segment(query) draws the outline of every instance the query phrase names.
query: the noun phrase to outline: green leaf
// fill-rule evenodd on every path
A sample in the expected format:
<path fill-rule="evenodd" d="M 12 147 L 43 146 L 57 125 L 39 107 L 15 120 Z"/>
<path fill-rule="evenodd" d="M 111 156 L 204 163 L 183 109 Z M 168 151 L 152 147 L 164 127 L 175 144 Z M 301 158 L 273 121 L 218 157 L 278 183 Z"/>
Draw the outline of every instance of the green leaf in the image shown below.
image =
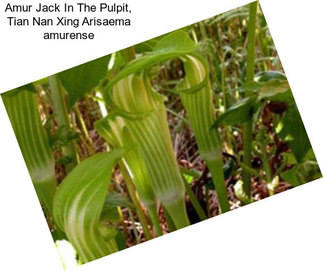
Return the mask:
<path fill-rule="evenodd" d="M 292 94 L 290 90 L 290 87 L 286 78 L 284 74 L 276 71 L 264 71 L 266 72 L 261 72 L 256 75 L 253 82 L 244 84 L 243 86 L 239 88 L 239 91 L 244 92 L 251 92 L 258 96 L 257 102 L 258 101 L 268 100 L 273 101 L 282 101 L 292 103 L 294 102 Z"/>
<path fill-rule="evenodd" d="M 234 186 L 234 193 L 237 198 L 242 202 L 245 204 L 253 203 L 252 202 L 253 200 L 247 196 L 243 189 L 243 182 L 242 180 L 238 180 Z"/>
<path fill-rule="evenodd" d="M 32 83 L 28 84 L 22 86 L 15 89 L 13 89 L 2 94 L 0 95 L 3 97 L 11 97 L 16 95 L 22 92 L 23 91 L 28 91 L 33 93 L 37 93 L 37 92 L 34 87 Z"/>
<path fill-rule="evenodd" d="M 282 173 L 281 172 L 281 177 L 288 183 L 295 187 L 300 185 L 322 177 L 322 175 L 314 156 L 314 160 L 305 160 L 308 156 L 308 154 L 304 160 L 304 162 L 293 166 L 292 168 Z"/>
<path fill-rule="evenodd" d="M 234 173 L 235 167 L 235 161 L 231 158 L 229 158 L 227 162 L 224 164 L 223 168 L 224 174 L 224 178 L 227 179 Z"/>
<path fill-rule="evenodd" d="M 226 110 L 222 115 L 220 115 L 214 123 L 212 127 L 215 128 L 219 126 L 220 124 L 233 126 L 234 125 L 241 124 L 248 121 L 252 118 L 253 114 L 255 111 L 256 105 L 255 100 L 256 102 L 256 98 L 255 96 L 251 96 L 243 99 L 239 101 Z"/>
<path fill-rule="evenodd" d="M 55 242 L 58 240 L 66 240 L 67 238 L 65 233 L 59 229 L 54 229 L 56 230 L 52 231 L 52 236 Z"/>
<path fill-rule="evenodd" d="M 311 145 L 308 137 L 303 123 L 301 117 L 295 104 L 290 106 L 283 117 L 280 124 L 282 127 L 278 134 L 278 135 L 282 140 L 286 141 L 292 150 L 294 154 L 297 161 L 301 162 L 308 151 L 311 147 Z"/>
<path fill-rule="evenodd" d="M 184 167 L 181 167 L 180 169 L 181 173 L 185 176 L 187 176 L 188 179 L 185 179 L 190 183 L 191 181 L 189 180 L 196 178 L 194 179 L 199 179 L 201 176 L 201 172 L 197 171 L 199 170 L 193 169 L 188 169 Z"/>
<path fill-rule="evenodd" d="M 316 160 L 312 160 L 312 161 L 303 159 L 306 160 L 301 164 L 298 165 L 297 170 L 298 173 L 302 182 L 305 183 L 322 177 L 322 175 L 320 169 Z"/>
<path fill-rule="evenodd" d="M 108 63 L 110 56 L 108 55 L 86 63 L 77 66 L 59 73 L 58 76 L 69 95 L 69 102 L 68 107 L 71 108 L 78 99 L 83 95 L 90 91 L 99 84 L 100 80 L 106 76 Z"/>
<path fill-rule="evenodd" d="M 278 101 L 293 102 L 293 97 L 286 77 L 283 73 L 276 71 L 265 71 L 258 73 L 255 77 L 255 79 L 258 89 L 259 100 L 264 99 L 274 101 Z"/>
<path fill-rule="evenodd" d="M 277 80 L 286 80 L 286 76 L 282 73 L 278 71 L 268 70 L 270 71 L 265 71 L 257 73 L 257 75 L 255 77 L 255 81 L 259 82 L 263 82 Z"/>
<path fill-rule="evenodd" d="M 135 48 L 136 53 L 145 53 L 153 50 L 156 45 L 160 39 L 161 39 L 166 35 L 163 35 L 138 44 L 134 46 Z"/>
<path fill-rule="evenodd" d="M 104 220 L 112 222 L 117 222 L 121 219 L 120 218 L 117 207 L 127 207 L 133 209 L 134 209 L 134 206 L 124 194 L 118 193 L 114 191 L 110 191 L 112 192 L 109 192 L 105 200 L 103 208 L 101 213 L 100 220 Z"/>
<path fill-rule="evenodd" d="M 223 166 L 224 179 L 226 180 L 227 179 L 234 173 L 235 167 L 235 162 L 234 160 L 230 158 Z M 215 190 L 215 186 L 212 180 L 212 178 L 207 178 L 206 183 L 206 187 L 210 190 Z"/>
<path fill-rule="evenodd" d="M 188 35 L 185 31 L 180 30 L 171 33 L 167 35 L 160 39 L 152 51 L 141 57 L 132 61 L 126 65 L 123 69 L 114 79 L 110 81 L 108 89 L 117 82 L 123 78 L 131 74 L 140 72 L 144 69 L 146 69 L 156 64 L 178 57 L 188 54 L 192 53 L 196 48 L 195 43 L 190 39 Z"/>
<path fill-rule="evenodd" d="M 122 250 L 126 248 L 126 236 L 124 232 L 120 231 L 119 230 L 115 238 L 117 243 L 117 245 L 120 251 L 121 250 Z"/>
<path fill-rule="evenodd" d="M 173 52 L 173 51 L 178 52 L 184 52 L 188 53 L 192 51 L 196 48 L 196 46 L 194 42 L 188 35 L 185 31 L 176 31 L 169 34 L 163 38 L 158 42 L 154 48 L 154 53 L 158 53 Z"/>
<path fill-rule="evenodd" d="M 303 183 L 300 180 L 299 176 L 297 174 L 297 166 L 294 166 L 294 167 L 282 173 L 281 176 L 283 179 L 285 181 L 294 187 L 301 185 Z"/>
<path fill-rule="evenodd" d="M 118 149 L 111 152 L 98 154 L 84 160 L 72 170 L 68 176 L 64 180 L 60 186 L 54 199 L 54 217 L 57 224 L 66 234 L 68 239 L 79 254 L 84 262 L 90 261 L 112 253 L 117 251 L 117 246 L 114 239 L 106 240 L 106 236 L 102 236 L 102 226 L 99 222 L 107 191 L 110 180 L 113 167 L 118 160 L 124 155 L 125 149 Z"/>

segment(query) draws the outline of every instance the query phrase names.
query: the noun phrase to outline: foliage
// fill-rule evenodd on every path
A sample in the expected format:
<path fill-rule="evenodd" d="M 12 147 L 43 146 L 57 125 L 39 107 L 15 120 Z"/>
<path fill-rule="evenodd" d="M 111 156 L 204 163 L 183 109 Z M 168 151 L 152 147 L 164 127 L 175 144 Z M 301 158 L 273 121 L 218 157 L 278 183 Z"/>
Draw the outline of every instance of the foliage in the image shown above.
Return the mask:
<path fill-rule="evenodd" d="M 38 195 L 42 203 L 54 240 L 68 240 L 76 250 L 76 257 L 84 263 L 238 207 L 319 178 L 321 174 L 290 88 L 258 2 L 248 5 L 225 13 L 81 65 L 21 87 L 2 95 L 11 122 Z"/>

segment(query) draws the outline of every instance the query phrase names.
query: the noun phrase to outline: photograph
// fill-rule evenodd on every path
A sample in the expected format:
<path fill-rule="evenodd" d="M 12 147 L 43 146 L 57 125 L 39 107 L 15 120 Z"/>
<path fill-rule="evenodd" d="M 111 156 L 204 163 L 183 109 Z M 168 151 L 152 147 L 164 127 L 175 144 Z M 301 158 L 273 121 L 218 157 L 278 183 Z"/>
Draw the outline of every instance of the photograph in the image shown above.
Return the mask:
<path fill-rule="evenodd" d="M 78 266 L 211 218 L 323 177 L 298 109 L 261 7 L 256 1 L 171 32 L 46 77 L 1 94 L 7 113 L 63 266 Z"/>

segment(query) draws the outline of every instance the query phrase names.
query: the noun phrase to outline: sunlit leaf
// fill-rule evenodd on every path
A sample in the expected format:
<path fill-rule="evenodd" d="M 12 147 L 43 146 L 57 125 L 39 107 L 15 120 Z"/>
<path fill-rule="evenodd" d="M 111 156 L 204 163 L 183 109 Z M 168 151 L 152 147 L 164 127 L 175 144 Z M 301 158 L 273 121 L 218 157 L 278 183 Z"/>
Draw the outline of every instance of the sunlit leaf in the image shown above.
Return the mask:
<path fill-rule="evenodd" d="M 90 157 L 84 160 L 72 170 L 68 176 L 63 181 L 54 199 L 54 217 L 57 224 L 66 234 L 68 239 L 72 244 L 81 257 L 83 262 L 87 262 L 112 253 L 118 250 L 117 246 L 113 238 L 107 240 L 107 236 L 103 236 L 102 233 L 108 231 L 104 226 L 100 224 L 100 217 L 106 197 L 108 185 L 109 185 L 113 166 L 125 153 L 125 149 L 119 149 L 112 152 L 97 154 Z"/>
<path fill-rule="evenodd" d="M 69 95 L 69 108 L 71 108 L 78 99 L 99 84 L 100 80 L 101 80 L 106 76 L 108 63 L 110 56 L 105 56 L 95 60 L 76 66 L 72 68 L 59 73 L 58 76 Z"/>
<path fill-rule="evenodd" d="M 167 35 L 160 39 L 152 51 L 152 52 L 132 61 L 111 81 L 109 85 L 111 86 L 123 78 L 131 74 L 137 73 L 154 65 L 161 62 L 181 56 L 193 52 L 196 48 L 195 43 L 191 40 L 186 32 L 180 30 L 171 33 Z"/>

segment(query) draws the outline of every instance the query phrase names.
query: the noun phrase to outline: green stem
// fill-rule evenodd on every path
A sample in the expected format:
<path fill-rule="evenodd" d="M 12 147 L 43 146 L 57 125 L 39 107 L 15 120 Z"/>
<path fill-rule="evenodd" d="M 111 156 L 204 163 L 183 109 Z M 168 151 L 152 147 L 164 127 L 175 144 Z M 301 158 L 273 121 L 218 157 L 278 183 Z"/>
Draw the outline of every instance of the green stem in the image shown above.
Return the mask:
<path fill-rule="evenodd" d="M 258 2 L 256 1 L 252 3 L 251 3 L 249 7 L 249 13 L 248 34 L 247 55 L 246 77 L 246 82 L 252 82 L 254 78 L 254 71 L 255 55 L 256 51 L 255 50 L 256 30 L 256 18 L 257 14 Z"/>
<path fill-rule="evenodd" d="M 211 66 L 213 69 L 218 71 L 217 68 L 219 65 L 217 57 L 211 44 L 211 42 L 209 38 L 208 37 L 206 28 L 203 22 L 200 22 L 199 25 L 201 34 L 203 39 L 207 44 L 207 53 L 209 58 L 214 60 Z M 223 105 L 225 110 L 227 108 L 227 104 L 226 97 L 227 95 L 225 87 L 225 68 L 224 64 L 221 70 L 221 82 L 219 81 L 217 76 L 217 72 L 212 72 L 213 75 L 214 73 L 213 79 L 217 84 L 219 88 L 221 88 L 223 96 Z"/>
<path fill-rule="evenodd" d="M 255 50 L 255 46 L 256 18 L 257 12 L 258 2 L 254 2 L 250 4 L 249 9 L 248 37 L 247 52 L 246 80 L 246 83 L 250 83 L 253 82 L 254 76 Z M 246 166 L 251 167 L 251 154 L 252 132 L 253 124 L 252 119 L 244 124 L 243 133 L 244 138 L 243 141 L 243 150 L 244 154 L 243 158 L 243 162 Z M 242 175 L 243 179 L 243 188 L 246 195 L 251 196 L 251 176 L 248 171 L 244 170 Z M 245 94 L 249 96 L 253 94 L 248 92 Z"/>
<path fill-rule="evenodd" d="M 229 211 L 230 211 L 230 205 L 228 199 L 227 192 L 225 184 L 225 180 L 223 170 L 223 164 L 222 159 L 218 159 L 211 161 L 207 161 L 207 165 L 211 173 L 212 177 L 215 187 L 220 207 L 222 213 Z"/>
<path fill-rule="evenodd" d="M 140 242 L 140 241 L 137 230 L 135 223 L 135 221 L 132 213 L 131 210 L 128 210 L 128 213 L 132 223 L 132 229 L 134 233 L 136 242 L 138 245 Z"/>
<path fill-rule="evenodd" d="M 258 177 L 261 177 L 257 171 L 258 170 L 256 170 L 251 167 L 247 166 L 242 162 L 238 162 L 239 166 L 244 170 L 248 172 L 250 173 L 248 174 L 254 175 Z"/>
<path fill-rule="evenodd" d="M 88 132 L 88 130 L 86 126 L 85 122 L 83 118 L 78 105 L 77 105 L 73 107 L 77 118 L 82 130 L 85 137 L 85 145 L 87 146 L 88 150 L 91 155 L 95 154 L 96 152 L 93 141 Z"/>
<path fill-rule="evenodd" d="M 169 232 L 172 232 L 176 230 L 176 227 L 173 221 L 166 208 L 164 207 L 166 206 L 163 206 L 164 216 L 167 222 Z"/>
<path fill-rule="evenodd" d="M 193 192 L 190 186 L 185 179 L 184 177 L 183 180 L 186 192 L 189 197 L 192 204 L 194 208 L 200 219 L 200 220 L 204 220 L 208 218 L 207 217 L 197 198 Z"/>
<path fill-rule="evenodd" d="M 164 204 L 164 205 L 171 217 L 173 222 L 174 222 L 176 229 L 179 229 L 187 226 L 190 225 L 190 222 L 188 218 L 186 213 L 186 209 L 184 200 L 180 199 L 176 201 L 169 204 L 170 203 Z"/>
<path fill-rule="evenodd" d="M 157 211 L 156 206 L 151 207 L 153 208 L 147 208 L 149 215 L 154 226 L 154 231 L 155 229 L 156 236 L 160 236 L 164 234 L 163 233 L 162 228 L 161 228 L 159 219 Z"/>
<path fill-rule="evenodd" d="M 130 197 L 132 202 L 134 203 L 139 220 L 143 228 L 144 233 L 147 240 L 148 240 L 152 239 L 151 232 L 150 234 L 148 222 L 145 215 L 143 210 L 137 197 L 136 192 L 131 179 L 127 171 L 123 161 L 122 160 L 119 164 L 120 170 L 124 178 L 125 183 Z"/>
<path fill-rule="evenodd" d="M 126 62 L 129 62 L 137 57 L 135 55 L 135 50 L 133 46 L 126 48 L 121 51 L 121 53 L 123 56 Z"/>
<path fill-rule="evenodd" d="M 63 132 L 62 135 L 66 140 L 70 131 L 70 124 L 68 112 L 63 90 L 61 85 L 56 75 L 53 75 L 48 78 L 49 86 L 49 90 L 51 97 L 54 112 L 56 121 L 58 125 L 58 129 L 62 129 Z M 63 155 L 69 157 L 69 162 L 65 166 L 68 173 L 76 166 L 77 162 L 77 156 L 74 144 L 73 142 L 68 142 L 62 149 Z"/>

